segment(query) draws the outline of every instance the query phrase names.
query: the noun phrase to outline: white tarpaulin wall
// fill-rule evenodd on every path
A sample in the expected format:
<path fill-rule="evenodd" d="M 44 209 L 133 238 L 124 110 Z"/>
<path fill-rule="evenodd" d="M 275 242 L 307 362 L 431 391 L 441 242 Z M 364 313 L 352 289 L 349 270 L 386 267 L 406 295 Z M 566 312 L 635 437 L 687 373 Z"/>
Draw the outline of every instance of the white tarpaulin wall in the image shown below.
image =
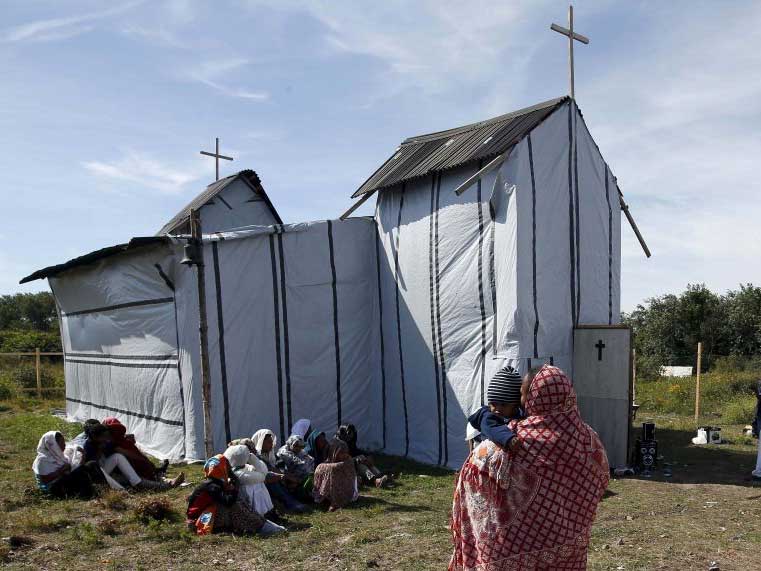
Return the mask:
<path fill-rule="evenodd" d="M 230 439 L 250 435 L 259 428 L 271 428 L 282 442 L 294 421 L 302 417 L 311 418 L 313 426 L 331 436 L 341 422 L 352 422 L 359 428 L 362 446 L 382 448 L 381 407 L 382 392 L 379 361 L 378 316 L 374 221 L 368 217 L 346 220 L 257 228 L 213 235 L 204 245 L 212 402 L 214 448 L 221 450 Z M 197 295 L 194 271 L 185 270 L 178 284 L 178 304 L 181 316 L 181 339 L 183 371 L 192 376 L 195 391 L 192 397 L 196 424 L 188 446 L 194 458 L 203 456 L 203 434 L 197 328 L 190 325 L 197 317 Z"/>
<path fill-rule="evenodd" d="M 615 181 L 579 116 L 576 149 L 569 144 L 574 126 L 569 105 L 562 106 L 513 149 L 507 161 L 458 197 L 453 191 L 482 165 L 461 168 L 415 180 L 380 193 L 376 214 L 381 252 L 380 293 L 382 312 L 383 372 L 386 389 L 384 406 L 387 423 L 386 452 L 458 468 L 466 454 L 465 421 L 468 414 L 483 402 L 490 377 L 507 362 L 522 369 L 549 361 L 571 373 L 574 323 L 619 323 L 620 211 Z"/>
<path fill-rule="evenodd" d="M 166 273 L 173 268 L 173 249 L 168 245 L 148 248 L 119 256 L 116 264 L 113 259 L 102 260 L 92 265 L 70 270 L 63 276 L 49 278 L 59 308 L 65 365 L 67 415 L 76 420 L 117 416 L 134 433 L 149 452 L 163 457 L 180 458 L 185 456 L 184 411 L 183 387 L 178 366 L 177 335 L 174 293 L 170 287 L 171 279 Z"/>

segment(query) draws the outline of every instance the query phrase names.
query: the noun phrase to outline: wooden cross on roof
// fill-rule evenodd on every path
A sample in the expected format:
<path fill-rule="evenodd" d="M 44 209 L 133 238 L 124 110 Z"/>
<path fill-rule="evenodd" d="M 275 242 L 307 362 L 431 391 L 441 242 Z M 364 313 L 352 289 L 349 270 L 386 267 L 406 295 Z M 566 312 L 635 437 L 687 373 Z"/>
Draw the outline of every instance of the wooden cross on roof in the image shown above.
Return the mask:
<path fill-rule="evenodd" d="M 215 181 L 219 181 L 219 159 L 231 161 L 235 160 L 231 157 L 226 156 L 219 154 L 219 138 L 215 138 L 216 144 L 216 148 L 214 153 L 204 151 L 200 151 L 200 154 L 207 156 L 214 157 L 215 159 L 216 172 L 216 176 Z"/>
<path fill-rule="evenodd" d="M 575 100 L 574 80 L 574 40 L 578 41 L 584 44 L 589 44 L 590 40 L 586 37 L 580 34 L 574 32 L 573 19 L 573 6 L 569 4 L 568 19 L 568 29 L 553 23 L 550 29 L 568 37 L 569 41 L 569 57 L 570 95 L 573 100 Z"/>

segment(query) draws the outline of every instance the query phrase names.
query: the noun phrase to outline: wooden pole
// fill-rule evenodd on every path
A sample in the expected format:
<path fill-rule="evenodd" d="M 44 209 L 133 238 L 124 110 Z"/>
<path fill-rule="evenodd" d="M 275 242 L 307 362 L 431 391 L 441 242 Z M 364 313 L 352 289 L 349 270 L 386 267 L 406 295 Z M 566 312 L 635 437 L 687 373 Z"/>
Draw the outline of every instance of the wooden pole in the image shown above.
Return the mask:
<path fill-rule="evenodd" d="M 197 210 L 190 209 L 191 240 L 198 246 L 197 281 L 199 316 L 199 330 L 203 408 L 204 418 L 204 440 L 206 457 L 210 458 L 214 453 L 213 438 L 213 429 L 211 415 L 211 397 L 207 315 L 205 281 L 205 268 L 203 258 L 202 231 L 200 218 Z"/>
<path fill-rule="evenodd" d="M 697 349 L 697 367 L 696 386 L 695 409 L 695 422 L 698 423 L 700 404 L 700 382 L 702 359 L 702 342 L 699 341 Z"/>
<path fill-rule="evenodd" d="M 370 191 L 364 194 L 364 195 L 338 218 L 343 221 L 348 217 L 356 210 L 373 195 L 376 191 Z"/>
<path fill-rule="evenodd" d="M 40 399 L 42 395 L 41 374 L 40 350 L 38 346 L 35 350 L 35 361 L 36 377 L 37 395 Z"/>
<path fill-rule="evenodd" d="M 571 99 L 575 101 L 574 71 L 574 61 L 573 46 L 574 41 L 573 8 L 571 4 L 569 7 L 568 19 L 570 32 L 569 35 L 569 65 L 570 71 L 569 75 L 570 83 L 570 93 Z"/>

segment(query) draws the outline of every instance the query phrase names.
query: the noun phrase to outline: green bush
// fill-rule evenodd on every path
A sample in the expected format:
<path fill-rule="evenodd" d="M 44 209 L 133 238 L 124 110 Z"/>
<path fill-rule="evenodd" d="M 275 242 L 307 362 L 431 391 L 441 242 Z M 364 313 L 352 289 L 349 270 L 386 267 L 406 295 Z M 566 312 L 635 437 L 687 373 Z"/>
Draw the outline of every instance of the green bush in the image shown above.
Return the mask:
<path fill-rule="evenodd" d="M 16 387 L 0 377 L 0 400 L 10 400 L 16 397 Z"/>
<path fill-rule="evenodd" d="M 6 384 L 14 385 L 19 388 L 32 389 L 37 388 L 36 371 L 33 364 L 21 364 L 0 371 L 0 381 Z M 63 373 L 63 368 L 59 365 L 58 367 L 59 371 L 53 366 L 45 364 L 40 367 L 40 381 L 42 387 L 53 387 L 64 386 Z"/>
<path fill-rule="evenodd" d="M 39 348 L 43 352 L 61 352 L 61 338 L 57 331 L 15 330 L 0 330 L 0 353 L 9 352 L 34 352 L 35 348 Z"/>
<path fill-rule="evenodd" d="M 750 424 L 755 416 L 756 399 L 751 396 L 747 397 L 738 396 L 733 399 L 725 403 L 722 409 L 722 422 L 730 424 Z"/>

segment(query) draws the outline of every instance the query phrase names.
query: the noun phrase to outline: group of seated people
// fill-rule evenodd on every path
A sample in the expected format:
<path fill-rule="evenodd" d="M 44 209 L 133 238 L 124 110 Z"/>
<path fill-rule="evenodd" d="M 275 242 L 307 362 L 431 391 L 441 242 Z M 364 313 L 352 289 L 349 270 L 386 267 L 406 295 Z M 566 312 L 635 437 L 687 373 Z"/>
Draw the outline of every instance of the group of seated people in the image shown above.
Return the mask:
<path fill-rule="evenodd" d="M 85 421 L 83 431 L 67 444 L 61 432 L 55 431 L 46 432 L 38 443 L 37 454 L 32 467 L 38 487 L 43 491 L 55 497 L 79 497 L 86 500 L 96 495 L 96 486 L 104 485 L 116 490 L 131 488 L 143 490 L 165 490 L 179 486 L 184 480 L 184 472 L 170 480 L 165 477 L 168 464 L 166 460 L 158 467 L 138 448 L 134 436 L 127 433 L 126 427 L 116 418 L 110 417 L 100 421 L 92 419 Z"/>
<path fill-rule="evenodd" d="M 276 435 L 269 429 L 258 430 L 251 437 L 231 441 L 225 451 L 207 460 L 204 466 L 205 480 L 199 484 L 188 499 L 187 522 L 190 529 L 200 535 L 218 532 L 269 535 L 286 531 L 272 499 L 286 511 L 300 513 L 306 511 L 308 502 L 326 506 L 330 512 L 344 507 L 358 499 L 360 482 L 382 487 L 390 484 L 389 476 L 383 475 L 373 463 L 371 458 L 357 447 L 357 430 L 352 424 L 342 425 L 330 441 L 324 432 L 312 428 L 310 420 L 301 418 L 293 426 L 286 442 L 278 449 Z"/>
<path fill-rule="evenodd" d="M 258 430 L 249 438 L 233 440 L 224 452 L 208 459 L 204 465 L 204 479 L 188 498 L 187 523 L 190 529 L 200 535 L 216 532 L 269 535 L 286 531 L 274 502 L 284 511 L 303 514 L 309 503 L 326 506 L 332 512 L 358 500 L 360 483 L 382 487 L 390 484 L 389 476 L 382 474 L 370 457 L 357 447 L 357 430 L 353 424 L 342 425 L 330 440 L 324 432 L 312 428 L 310 420 L 301 418 L 293 426 L 285 443 L 278 449 L 276 435 L 269 429 Z M 166 479 L 167 459 L 157 467 L 138 447 L 134 437 L 118 419 L 110 417 L 100 421 L 92 419 L 85 422 L 83 432 L 67 444 L 61 432 L 50 431 L 41 436 L 32 468 L 39 488 L 50 496 L 89 499 L 96 496 L 98 485 L 118 490 L 128 489 L 161 491 L 179 486 L 186 478 L 182 472 L 174 479 Z"/>

